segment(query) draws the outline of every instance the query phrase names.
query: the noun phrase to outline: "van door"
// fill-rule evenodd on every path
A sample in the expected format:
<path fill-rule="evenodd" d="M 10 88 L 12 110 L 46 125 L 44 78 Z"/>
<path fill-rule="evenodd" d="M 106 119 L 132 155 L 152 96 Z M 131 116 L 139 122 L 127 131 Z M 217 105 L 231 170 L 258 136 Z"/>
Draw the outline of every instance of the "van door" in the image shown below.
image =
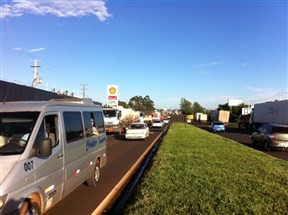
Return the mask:
<path fill-rule="evenodd" d="M 65 140 L 65 150 L 64 165 L 65 175 L 63 187 L 63 196 L 66 196 L 85 181 L 86 157 L 86 141 L 85 141 L 82 117 L 81 111 L 64 111 L 63 116 Z"/>
<path fill-rule="evenodd" d="M 63 141 L 60 135 L 60 130 L 61 128 L 59 119 L 57 113 L 50 113 L 44 117 L 36 137 L 35 144 L 38 144 L 41 139 L 46 138 L 50 138 L 52 145 L 52 153 L 49 157 L 45 158 L 38 158 L 37 155 L 35 159 L 36 173 L 36 185 L 42 190 L 45 209 L 46 210 L 60 200 L 62 193 L 62 184 L 64 175 L 63 166 Z"/>

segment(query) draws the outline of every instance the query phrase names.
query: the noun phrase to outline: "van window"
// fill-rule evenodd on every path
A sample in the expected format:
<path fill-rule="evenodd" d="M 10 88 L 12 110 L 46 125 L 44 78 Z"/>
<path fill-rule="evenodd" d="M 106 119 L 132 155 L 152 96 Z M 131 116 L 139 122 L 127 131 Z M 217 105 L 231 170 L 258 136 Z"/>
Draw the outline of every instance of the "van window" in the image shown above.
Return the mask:
<path fill-rule="evenodd" d="M 81 114 L 80 112 L 63 112 L 65 130 L 66 138 L 66 142 L 68 143 L 81 139 L 83 139 L 83 127 L 82 123 Z"/>
<path fill-rule="evenodd" d="M 93 114 L 93 112 L 83 112 L 84 123 L 85 127 L 85 132 L 87 137 L 92 136 L 93 136 L 93 130 L 93 126 L 95 126 L 95 122 Z M 96 127 L 94 128 L 95 130 L 96 128 Z"/>
<path fill-rule="evenodd" d="M 95 113 L 94 111 L 94 116 L 96 127 L 98 132 L 101 133 L 105 132 L 105 128 L 104 123 L 103 115 L 101 111 L 96 111 Z"/>
<path fill-rule="evenodd" d="M 34 145 L 34 148 L 37 148 L 37 146 L 43 138 L 50 138 L 52 145 L 52 147 L 55 147 L 59 142 L 59 129 L 58 116 L 56 115 L 49 115 L 45 116 L 42 122 L 39 130 L 36 137 Z"/>

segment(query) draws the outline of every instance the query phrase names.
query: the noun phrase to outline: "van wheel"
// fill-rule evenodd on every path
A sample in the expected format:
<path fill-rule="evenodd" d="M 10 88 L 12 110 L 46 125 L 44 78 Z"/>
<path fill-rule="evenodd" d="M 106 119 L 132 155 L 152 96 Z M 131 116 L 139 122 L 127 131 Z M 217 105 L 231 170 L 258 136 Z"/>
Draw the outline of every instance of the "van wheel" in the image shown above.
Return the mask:
<path fill-rule="evenodd" d="M 37 200 L 33 199 L 26 199 L 23 203 L 20 209 L 20 215 L 39 215 L 41 214 L 40 209 L 39 202 L 38 204 Z"/>
<path fill-rule="evenodd" d="M 100 162 L 101 161 L 97 160 L 95 165 L 93 173 L 90 178 L 87 179 L 86 183 L 87 185 L 92 187 L 96 187 L 100 179 Z"/>

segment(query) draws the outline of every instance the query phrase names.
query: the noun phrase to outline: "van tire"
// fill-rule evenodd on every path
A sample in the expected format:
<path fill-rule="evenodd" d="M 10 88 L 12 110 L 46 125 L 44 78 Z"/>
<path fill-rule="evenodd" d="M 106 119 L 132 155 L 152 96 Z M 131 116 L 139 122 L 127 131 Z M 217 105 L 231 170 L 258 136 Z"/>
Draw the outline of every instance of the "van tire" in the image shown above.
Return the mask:
<path fill-rule="evenodd" d="M 93 172 L 90 178 L 87 179 L 86 184 L 91 187 L 96 187 L 100 179 L 100 160 L 98 159 L 95 164 Z"/>
<path fill-rule="evenodd" d="M 36 200 L 32 198 L 33 199 L 26 199 L 23 203 L 20 209 L 20 213 L 18 214 L 23 215 L 39 215 L 41 214 L 40 207 L 39 203 L 36 201 L 38 200 Z"/>

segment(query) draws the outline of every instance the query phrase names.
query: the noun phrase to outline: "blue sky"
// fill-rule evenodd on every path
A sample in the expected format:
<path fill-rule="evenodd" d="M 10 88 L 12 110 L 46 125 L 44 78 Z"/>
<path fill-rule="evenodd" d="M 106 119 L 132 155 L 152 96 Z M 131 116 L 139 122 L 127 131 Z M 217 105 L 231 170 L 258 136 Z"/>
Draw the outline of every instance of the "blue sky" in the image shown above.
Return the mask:
<path fill-rule="evenodd" d="M 251 104 L 278 99 L 287 99 L 288 85 L 287 42 L 288 1 L 252 1 L 244 0 L 230 1 L 154 0 L 128 1 L 124 0 L 96 1 L 55 1 L 1 0 L 1 80 L 11 81 L 30 86 L 33 80 L 33 71 L 32 67 L 36 58 L 41 67 L 38 71 L 43 81 L 37 88 L 73 92 L 77 96 L 82 96 L 83 83 L 85 84 L 86 96 L 105 104 L 107 85 L 119 85 L 119 99 L 126 102 L 134 96 L 150 96 L 157 108 L 178 109 L 182 98 L 198 103 L 208 109 L 214 109 L 231 99 L 243 99 L 244 103 Z"/>

